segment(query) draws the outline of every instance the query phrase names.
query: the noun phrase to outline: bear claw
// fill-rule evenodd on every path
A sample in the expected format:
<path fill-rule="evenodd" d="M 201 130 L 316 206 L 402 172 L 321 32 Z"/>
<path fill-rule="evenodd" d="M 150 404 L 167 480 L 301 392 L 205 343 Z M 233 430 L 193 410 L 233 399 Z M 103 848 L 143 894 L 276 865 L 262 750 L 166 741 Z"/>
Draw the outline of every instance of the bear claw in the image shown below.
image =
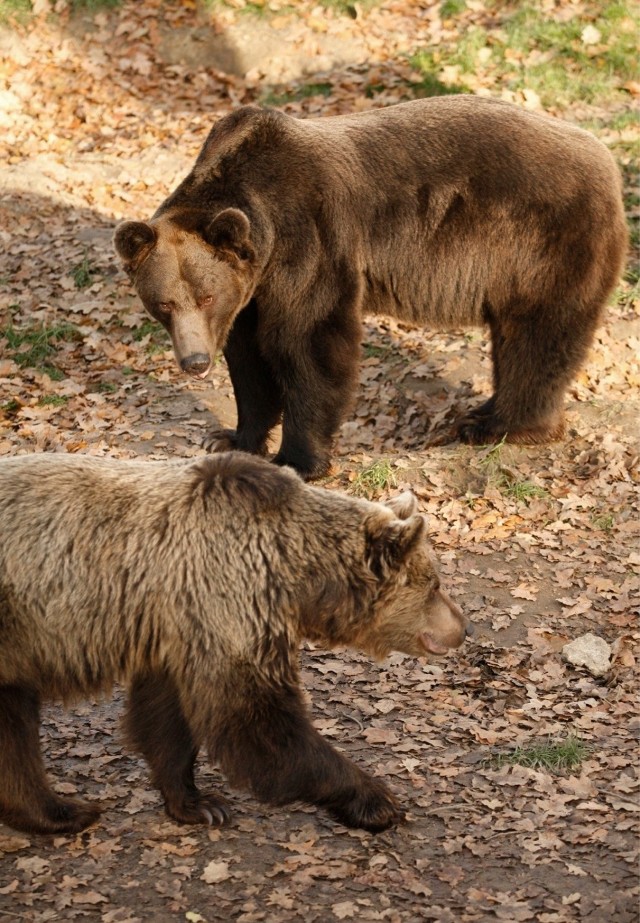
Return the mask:
<path fill-rule="evenodd" d="M 213 795 L 190 798 L 178 804 L 165 805 L 166 814 L 179 823 L 188 824 L 204 824 L 215 827 L 225 826 L 231 822 L 231 811 L 224 800 Z"/>

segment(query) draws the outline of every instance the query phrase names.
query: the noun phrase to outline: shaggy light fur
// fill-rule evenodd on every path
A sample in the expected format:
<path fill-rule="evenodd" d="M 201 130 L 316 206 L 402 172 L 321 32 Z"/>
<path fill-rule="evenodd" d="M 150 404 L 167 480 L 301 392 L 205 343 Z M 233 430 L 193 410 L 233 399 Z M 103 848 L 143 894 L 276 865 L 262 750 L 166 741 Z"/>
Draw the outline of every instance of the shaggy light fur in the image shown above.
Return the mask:
<path fill-rule="evenodd" d="M 398 821 L 402 813 L 390 792 L 331 748 L 311 725 L 298 680 L 298 645 L 303 636 L 330 645 L 355 645 L 379 658 L 394 649 L 420 656 L 458 646 L 465 637 L 466 620 L 442 590 L 425 541 L 423 518 L 415 514 L 415 499 L 405 497 L 387 507 L 305 485 L 293 472 L 239 452 L 188 462 L 123 461 L 79 456 L 35 455 L 0 461 L 0 818 L 22 830 L 39 832 L 78 831 L 97 818 L 97 807 L 57 797 L 45 777 L 38 739 L 40 701 L 53 699 L 65 702 L 109 691 L 116 681 L 130 686 L 127 727 L 134 746 L 144 754 L 171 817 L 184 822 L 225 823 L 230 815 L 223 798 L 198 792 L 192 769 L 201 744 L 234 783 L 275 804 L 303 800 L 327 807 L 342 823 L 378 830 Z"/>

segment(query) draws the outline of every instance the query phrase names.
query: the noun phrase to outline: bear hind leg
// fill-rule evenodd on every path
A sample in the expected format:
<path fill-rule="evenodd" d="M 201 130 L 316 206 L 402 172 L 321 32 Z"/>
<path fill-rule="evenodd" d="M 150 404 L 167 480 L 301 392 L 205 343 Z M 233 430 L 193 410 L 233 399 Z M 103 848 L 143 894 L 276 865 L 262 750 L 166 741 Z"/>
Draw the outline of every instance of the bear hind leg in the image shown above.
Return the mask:
<path fill-rule="evenodd" d="M 133 745 L 144 757 L 150 769 L 153 783 L 163 795 L 167 815 L 179 823 L 221 826 L 229 823 L 232 816 L 227 802 L 217 794 L 202 794 L 195 784 L 194 769 L 198 749 L 181 707 L 176 686 L 166 672 L 135 676 L 130 689 L 126 721 L 126 729 Z"/>
<path fill-rule="evenodd" d="M 564 395 L 573 377 L 579 369 L 591 343 L 599 315 L 599 309 L 583 313 L 579 320 L 573 312 L 565 312 L 564 319 L 541 307 L 520 313 L 514 310 L 508 318 L 489 317 L 492 343 L 494 394 L 488 401 L 470 411 L 458 424 L 458 435 L 462 441 L 472 444 L 488 444 L 504 440 L 511 443 L 530 444 L 545 443 L 562 438 L 564 431 Z"/>
<path fill-rule="evenodd" d="M 15 686 L 2 686 L 0 690 L 0 806 L 0 820 L 18 830 L 36 834 L 76 833 L 93 824 L 101 813 L 100 807 L 58 796 L 50 787 L 44 768 L 39 741 L 40 707 L 39 697 L 33 690 Z"/>

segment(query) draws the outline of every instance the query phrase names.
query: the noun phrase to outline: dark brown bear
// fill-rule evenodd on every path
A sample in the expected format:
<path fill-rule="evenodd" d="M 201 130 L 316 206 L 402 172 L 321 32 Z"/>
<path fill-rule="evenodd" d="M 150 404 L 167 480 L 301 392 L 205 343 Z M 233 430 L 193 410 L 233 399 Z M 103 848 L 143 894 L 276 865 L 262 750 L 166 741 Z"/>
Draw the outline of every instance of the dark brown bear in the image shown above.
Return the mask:
<path fill-rule="evenodd" d="M 264 453 L 270 430 L 282 419 L 284 435 L 275 462 L 291 465 L 307 478 L 323 474 L 328 468 L 332 441 L 355 389 L 362 313 L 382 313 L 440 328 L 487 324 L 491 332 L 494 394 L 459 423 L 459 435 L 466 442 L 538 442 L 558 438 L 563 432 L 563 396 L 570 381 L 584 361 L 604 305 L 619 276 L 627 241 L 618 170 L 607 148 L 588 133 L 572 125 L 501 102 L 466 95 L 415 101 L 361 114 L 302 121 L 275 111 L 246 106 L 217 122 L 189 175 L 160 207 L 150 222 L 125 222 L 116 231 L 115 246 L 147 310 L 170 331 L 179 365 L 188 373 L 204 378 L 218 349 L 224 350 L 238 406 L 237 430 L 212 435 L 212 446 Z"/>
<path fill-rule="evenodd" d="M 163 794 L 167 813 L 179 822 L 223 824 L 229 820 L 228 804 L 216 793 L 201 794 L 194 781 L 194 762 L 201 745 L 234 785 L 250 789 L 259 799 L 278 805 L 300 800 L 324 807 L 343 824 L 377 831 L 399 822 L 403 813 L 389 789 L 338 753 L 312 726 L 299 682 L 298 647 L 303 637 L 329 645 L 354 645 L 380 659 L 393 649 L 419 656 L 441 654 L 463 642 L 467 620 L 441 589 L 412 494 L 384 506 L 305 485 L 293 472 L 241 453 L 228 453 L 188 463 L 132 462 L 78 456 L 38 455 L 0 460 L 0 820 L 26 832 L 77 832 L 97 819 L 99 807 L 55 795 L 46 778 L 39 746 L 39 711 L 41 700 L 69 701 L 110 691 L 117 680 L 129 684 L 127 723 L 130 738 L 149 763 L 153 782 Z"/>

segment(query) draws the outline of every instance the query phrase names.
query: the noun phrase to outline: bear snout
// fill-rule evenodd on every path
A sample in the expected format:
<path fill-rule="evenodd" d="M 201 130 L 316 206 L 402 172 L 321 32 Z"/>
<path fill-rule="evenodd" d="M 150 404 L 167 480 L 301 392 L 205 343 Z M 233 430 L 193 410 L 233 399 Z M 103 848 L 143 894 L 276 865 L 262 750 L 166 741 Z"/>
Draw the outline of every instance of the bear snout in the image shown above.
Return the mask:
<path fill-rule="evenodd" d="M 428 617 L 428 623 L 427 631 L 423 633 L 421 640 L 430 653 L 443 653 L 435 648 L 451 649 L 460 647 L 473 630 L 459 605 L 442 589 L 438 589 L 432 601 Z M 429 639 L 425 644 L 425 638 Z"/>
<path fill-rule="evenodd" d="M 183 371 L 195 377 L 202 378 L 206 377 L 211 365 L 211 357 L 205 353 L 195 353 L 180 360 L 180 366 Z"/>

